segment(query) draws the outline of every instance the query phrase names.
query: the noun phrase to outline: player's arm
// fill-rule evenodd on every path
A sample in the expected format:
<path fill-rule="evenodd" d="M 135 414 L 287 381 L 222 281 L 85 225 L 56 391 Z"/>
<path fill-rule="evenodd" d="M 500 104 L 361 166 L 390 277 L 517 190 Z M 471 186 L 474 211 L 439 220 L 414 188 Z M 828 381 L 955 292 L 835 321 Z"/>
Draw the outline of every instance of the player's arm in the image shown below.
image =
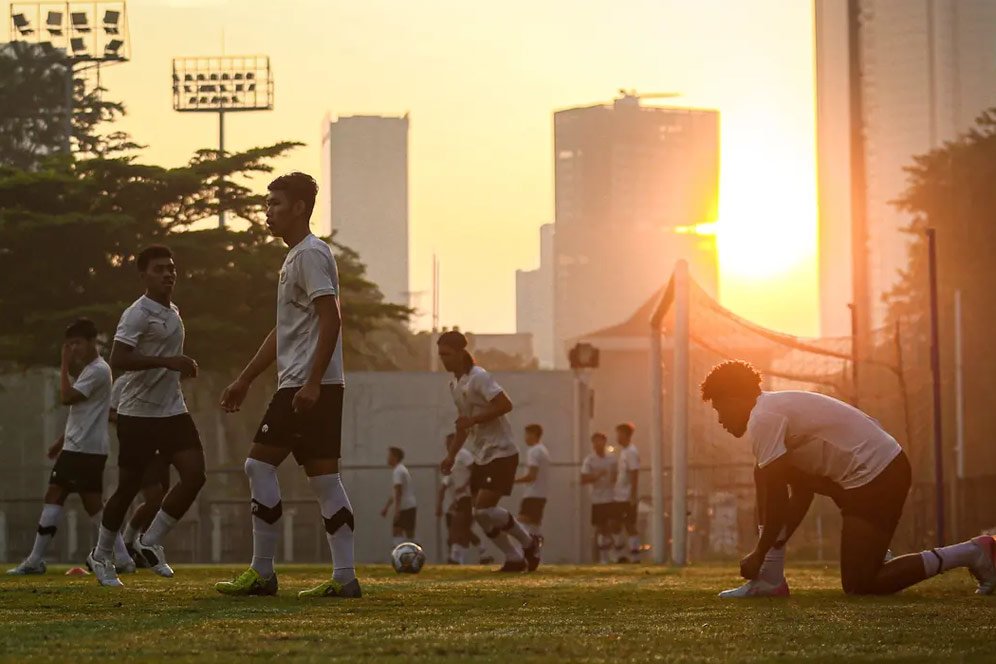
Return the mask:
<path fill-rule="evenodd" d="M 436 516 L 442 516 L 443 512 L 443 504 L 445 495 L 447 488 L 445 484 L 441 483 L 438 489 L 436 497 Z"/>
<path fill-rule="evenodd" d="M 306 384 L 294 395 L 293 404 L 295 412 L 303 412 L 311 408 L 317 402 L 320 392 L 321 381 L 332 358 L 339 339 L 341 327 L 341 314 L 338 299 L 335 295 L 328 294 L 317 297 L 313 302 L 319 321 L 319 334 Z"/>
<path fill-rule="evenodd" d="M 535 481 L 538 475 L 539 467 L 534 465 L 527 466 L 526 474 L 513 480 L 515 484 L 520 484 L 531 483 Z"/>
<path fill-rule="evenodd" d="M 393 488 L 394 518 L 398 518 L 400 511 L 400 507 L 402 500 L 402 486 L 399 484 L 395 484 Z"/>
<path fill-rule="evenodd" d="M 440 465 L 441 471 L 444 475 L 448 475 L 452 470 L 457 454 L 462 448 L 468 436 L 468 429 L 457 429 L 457 430 L 448 444 L 447 456 L 443 460 Z"/>
<path fill-rule="evenodd" d="M 381 511 L 381 516 L 386 517 L 389 510 L 391 506 L 394 501 L 394 494 L 392 493 L 389 497 L 385 505 Z"/>
<path fill-rule="evenodd" d="M 184 355 L 168 357 L 147 356 L 137 352 L 136 348 L 115 338 L 113 343 L 110 358 L 111 367 L 118 371 L 143 371 L 162 368 L 178 372 L 185 378 L 195 377 L 198 372 L 198 365 L 194 359 Z"/>
<path fill-rule="evenodd" d="M 64 344 L 62 348 L 62 352 L 60 372 L 60 400 L 62 405 L 69 406 L 83 401 L 88 397 L 73 388 L 72 379 L 69 373 L 69 356 L 70 350 L 68 344 Z"/>
<path fill-rule="evenodd" d="M 598 479 L 599 475 L 595 473 L 591 473 L 581 472 L 581 485 L 594 483 Z"/>
<path fill-rule="evenodd" d="M 276 335 L 276 329 L 274 326 L 265 338 L 250 361 L 235 380 L 224 391 L 221 398 L 221 406 L 227 412 L 237 412 L 246 397 L 249 389 L 254 380 L 276 361 L 277 350 Z"/>
<path fill-rule="evenodd" d="M 47 452 L 47 458 L 51 459 L 55 459 L 61 452 L 64 445 L 65 438 L 65 434 L 62 434 L 50 447 Z"/>
<path fill-rule="evenodd" d="M 783 455 L 760 469 L 756 475 L 758 484 L 757 493 L 762 501 L 761 512 L 764 516 L 760 535 L 753 551 L 741 561 L 741 574 L 748 579 L 756 578 L 766 553 L 775 545 L 782 530 L 786 524 L 789 508 L 788 474 L 789 464 L 787 455 Z"/>
<path fill-rule="evenodd" d="M 457 421 L 457 431 L 470 429 L 473 426 L 489 422 L 509 413 L 513 410 L 513 406 L 507 395 L 502 391 L 490 400 L 487 406 L 480 412 L 472 416 L 466 417 L 460 417 Z"/>

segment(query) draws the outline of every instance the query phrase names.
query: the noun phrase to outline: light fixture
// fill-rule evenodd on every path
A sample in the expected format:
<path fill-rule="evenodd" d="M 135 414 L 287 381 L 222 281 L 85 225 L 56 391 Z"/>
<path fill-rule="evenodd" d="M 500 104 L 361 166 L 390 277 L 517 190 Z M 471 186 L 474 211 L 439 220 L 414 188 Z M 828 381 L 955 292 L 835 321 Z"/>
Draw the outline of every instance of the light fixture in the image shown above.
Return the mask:
<path fill-rule="evenodd" d="M 70 40 L 72 49 L 74 53 L 85 53 L 87 49 L 84 38 L 75 37 Z"/>
<path fill-rule="evenodd" d="M 185 74 L 184 79 L 184 81 L 188 82 L 194 80 L 193 76 L 190 74 Z"/>
<path fill-rule="evenodd" d="M 120 21 L 120 11 L 107 10 L 105 13 L 103 21 L 103 28 L 107 34 L 116 35 L 120 33 L 119 25 Z"/>
<path fill-rule="evenodd" d="M 30 26 L 29 21 L 23 13 L 18 13 L 13 15 L 12 19 L 15 26 L 19 33 L 23 36 L 28 36 L 34 33 L 34 30 Z"/>
<path fill-rule="evenodd" d="M 119 52 L 124 43 L 121 39 L 112 39 L 105 45 L 105 56 L 111 58 L 119 57 Z"/>
<path fill-rule="evenodd" d="M 49 11 L 47 15 L 46 30 L 53 36 L 63 36 L 62 12 L 53 11 Z"/>
<path fill-rule="evenodd" d="M 184 85 L 183 88 L 185 93 L 191 93 L 194 91 L 193 90 L 192 86 L 186 85 Z"/>
<path fill-rule="evenodd" d="M 207 104 L 208 102 L 208 98 L 203 96 L 201 98 L 200 96 L 199 103 L 202 104 Z"/>
<path fill-rule="evenodd" d="M 255 91 L 256 87 L 256 84 L 255 83 L 249 84 L 247 91 L 251 92 Z"/>
<path fill-rule="evenodd" d="M 234 79 L 237 80 L 243 80 L 244 76 L 243 73 L 239 72 L 237 72 L 236 74 L 235 72 Z"/>
<path fill-rule="evenodd" d="M 197 104 L 198 99 L 195 95 L 194 97 L 190 97 L 189 102 L 191 104 Z"/>
<path fill-rule="evenodd" d="M 219 78 L 217 73 L 212 73 L 209 78 L 213 81 L 217 81 Z"/>
<path fill-rule="evenodd" d="M 88 23 L 88 18 L 86 12 L 73 12 L 71 15 L 73 29 L 78 32 L 83 33 L 89 33 L 91 29 Z"/>
<path fill-rule="evenodd" d="M 216 86 L 212 84 L 206 84 L 198 86 L 198 92 L 216 92 Z"/>
<path fill-rule="evenodd" d="M 245 84 L 237 84 L 235 87 L 235 91 L 240 93 L 245 91 Z"/>
<path fill-rule="evenodd" d="M 241 102 L 237 96 L 232 96 L 232 99 L 231 97 L 232 102 L 237 104 Z"/>

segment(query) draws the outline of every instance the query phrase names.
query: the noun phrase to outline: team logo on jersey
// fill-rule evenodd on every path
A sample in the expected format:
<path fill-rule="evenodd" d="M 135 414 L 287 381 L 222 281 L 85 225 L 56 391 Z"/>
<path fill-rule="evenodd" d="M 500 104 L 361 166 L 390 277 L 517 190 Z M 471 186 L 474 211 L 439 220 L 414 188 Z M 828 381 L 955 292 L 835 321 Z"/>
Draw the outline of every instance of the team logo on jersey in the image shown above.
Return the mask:
<path fill-rule="evenodd" d="M 269 429 L 268 424 L 263 424 L 261 428 L 261 433 L 265 434 L 268 433 Z"/>
<path fill-rule="evenodd" d="M 285 269 L 281 269 L 279 275 L 279 279 L 280 283 L 285 283 L 287 278 L 287 272 Z"/>

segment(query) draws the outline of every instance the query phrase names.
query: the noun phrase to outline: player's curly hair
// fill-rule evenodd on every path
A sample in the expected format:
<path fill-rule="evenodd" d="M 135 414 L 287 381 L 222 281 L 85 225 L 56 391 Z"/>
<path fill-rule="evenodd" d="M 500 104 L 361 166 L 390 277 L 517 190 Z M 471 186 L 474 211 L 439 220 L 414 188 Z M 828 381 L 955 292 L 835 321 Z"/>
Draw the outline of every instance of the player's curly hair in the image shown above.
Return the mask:
<path fill-rule="evenodd" d="M 291 202 L 302 201 L 305 205 L 305 217 L 310 218 L 314 208 L 318 190 L 318 186 L 314 178 L 307 174 L 300 172 L 294 172 L 276 177 L 268 186 L 269 191 L 284 191 Z"/>
<path fill-rule="evenodd" d="M 700 386 L 702 401 L 709 402 L 717 397 L 730 396 L 741 396 L 745 397 L 756 396 L 761 393 L 761 375 L 753 365 L 743 360 L 733 360 L 720 363 L 713 368 Z"/>

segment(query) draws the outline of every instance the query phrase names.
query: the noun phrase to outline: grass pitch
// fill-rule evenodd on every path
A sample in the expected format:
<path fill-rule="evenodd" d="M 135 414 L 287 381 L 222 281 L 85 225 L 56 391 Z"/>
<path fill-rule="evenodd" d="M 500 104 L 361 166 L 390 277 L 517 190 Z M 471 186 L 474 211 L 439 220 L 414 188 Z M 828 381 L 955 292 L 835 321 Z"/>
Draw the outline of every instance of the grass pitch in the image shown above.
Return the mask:
<path fill-rule="evenodd" d="M 65 577 L 65 567 L 54 566 L 42 577 L 0 577 L 0 659 L 7 661 L 244 661 L 275 658 L 309 661 L 466 661 L 537 662 L 795 660 L 866 659 L 996 661 L 996 597 L 975 597 L 967 573 L 950 573 L 900 595 L 887 598 L 849 598 L 842 595 L 836 568 L 790 568 L 791 600 L 719 601 L 715 593 L 738 583 L 733 567 L 703 566 L 681 570 L 633 565 L 600 567 L 548 566 L 531 575 L 497 575 L 484 568 L 430 566 L 418 576 L 399 576 L 385 566 L 364 566 L 359 572 L 366 596 L 359 600 L 297 600 L 296 592 L 321 580 L 329 571 L 316 566 L 293 566 L 280 569 L 281 594 L 274 598 L 227 598 L 216 594 L 211 585 L 242 570 L 236 567 L 178 567 L 175 579 L 161 579 L 144 570 L 124 577 L 125 589 L 99 588 L 92 577 Z"/>

